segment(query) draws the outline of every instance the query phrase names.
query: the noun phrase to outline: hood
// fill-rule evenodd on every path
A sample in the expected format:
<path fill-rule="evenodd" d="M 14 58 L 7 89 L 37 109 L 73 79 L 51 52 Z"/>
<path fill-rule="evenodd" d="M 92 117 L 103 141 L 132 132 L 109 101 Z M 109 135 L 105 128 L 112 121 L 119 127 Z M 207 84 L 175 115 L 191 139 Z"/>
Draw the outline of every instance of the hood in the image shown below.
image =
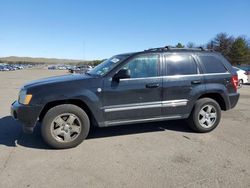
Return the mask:
<path fill-rule="evenodd" d="M 46 78 L 33 81 L 28 83 L 23 86 L 24 88 L 28 88 L 30 87 L 43 85 L 50 84 L 66 82 L 73 81 L 82 80 L 92 78 L 91 76 L 84 74 L 72 74 L 68 75 L 58 76 L 50 77 Z"/>

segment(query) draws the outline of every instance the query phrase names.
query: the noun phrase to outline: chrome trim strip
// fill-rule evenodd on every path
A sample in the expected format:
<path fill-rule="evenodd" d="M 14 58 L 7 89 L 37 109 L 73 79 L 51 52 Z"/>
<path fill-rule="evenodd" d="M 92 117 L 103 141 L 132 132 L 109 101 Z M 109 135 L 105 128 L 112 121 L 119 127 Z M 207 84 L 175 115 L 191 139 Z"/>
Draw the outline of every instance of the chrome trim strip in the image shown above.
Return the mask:
<path fill-rule="evenodd" d="M 151 105 L 141 106 L 143 105 L 138 106 L 124 107 L 110 108 L 103 110 L 106 112 L 122 111 L 129 110 L 140 109 L 151 108 L 155 108 L 163 106 L 160 104 L 154 104 L 156 105 Z"/>
<path fill-rule="evenodd" d="M 136 78 L 132 78 L 120 79 L 120 81 L 126 81 L 131 80 L 135 80 L 148 79 L 157 79 L 162 78 L 162 76 L 158 76 L 156 77 L 148 77 Z"/>
<path fill-rule="evenodd" d="M 163 78 L 174 77 L 180 78 L 181 77 L 188 77 L 203 76 L 208 76 L 223 75 L 231 74 L 228 72 L 224 72 L 226 73 L 211 73 L 201 74 L 197 74 L 183 75 L 177 75 L 167 76 L 163 76 Z"/>
<path fill-rule="evenodd" d="M 175 115 L 177 116 L 165 116 L 161 117 L 149 118 L 144 119 L 128 120 L 112 121 L 107 121 L 105 122 L 106 126 L 109 125 L 116 125 L 130 123 L 146 122 L 150 121 L 161 120 L 177 119 L 184 117 L 180 115 Z"/>
<path fill-rule="evenodd" d="M 139 109 L 152 108 L 161 107 L 162 103 L 161 101 L 155 101 L 157 102 L 152 102 L 138 103 L 130 104 L 116 105 L 103 107 L 104 111 L 107 112 L 119 111 L 128 110 Z"/>
<path fill-rule="evenodd" d="M 183 106 L 187 105 L 188 100 L 186 99 L 180 99 L 182 100 L 177 100 L 167 101 L 163 101 L 162 104 L 163 107 L 172 107 Z"/>
<path fill-rule="evenodd" d="M 160 101 L 152 102 L 142 103 L 130 104 L 120 105 L 108 106 L 101 108 L 104 109 L 104 112 L 108 112 L 123 111 L 129 110 L 142 109 L 152 108 L 167 107 L 172 107 L 183 106 L 187 105 L 188 100 L 186 99 L 181 99 L 179 100 Z"/>
<path fill-rule="evenodd" d="M 227 72 L 224 72 L 226 73 L 213 73 L 197 74 L 184 75 L 180 75 L 164 76 L 151 77 L 135 78 L 131 78 L 121 79 L 121 81 L 135 80 L 148 79 L 153 79 L 166 78 L 171 77 L 169 78 L 173 77 L 175 78 L 176 77 L 178 78 L 183 77 L 188 77 L 203 76 L 208 76 L 213 75 L 211 76 L 215 75 L 213 76 L 218 75 L 226 75 L 231 73 Z"/>

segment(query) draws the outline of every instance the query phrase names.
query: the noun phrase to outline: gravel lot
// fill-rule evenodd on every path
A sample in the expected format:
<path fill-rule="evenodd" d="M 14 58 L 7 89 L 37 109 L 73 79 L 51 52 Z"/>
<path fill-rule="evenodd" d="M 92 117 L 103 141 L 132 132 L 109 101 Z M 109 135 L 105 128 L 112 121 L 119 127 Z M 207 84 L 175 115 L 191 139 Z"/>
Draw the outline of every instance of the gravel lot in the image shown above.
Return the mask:
<path fill-rule="evenodd" d="M 22 84 L 35 79 L 56 75 L 65 74 L 65 71 L 32 70 L 23 70 L 12 72 L 0 72 L 0 79 L 0 187 L 95 187 L 210 187 L 250 187 L 250 86 L 244 86 L 239 90 L 241 94 L 240 101 L 234 110 L 223 112 L 221 124 L 212 132 L 205 134 L 194 133 L 189 129 L 184 121 L 174 121 L 145 124 L 129 125 L 97 129 L 90 134 L 89 138 L 76 148 L 65 150 L 51 150 L 42 141 L 38 127 L 33 135 L 22 134 L 20 125 L 9 116 L 10 105 L 17 97 L 18 91 Z"/>

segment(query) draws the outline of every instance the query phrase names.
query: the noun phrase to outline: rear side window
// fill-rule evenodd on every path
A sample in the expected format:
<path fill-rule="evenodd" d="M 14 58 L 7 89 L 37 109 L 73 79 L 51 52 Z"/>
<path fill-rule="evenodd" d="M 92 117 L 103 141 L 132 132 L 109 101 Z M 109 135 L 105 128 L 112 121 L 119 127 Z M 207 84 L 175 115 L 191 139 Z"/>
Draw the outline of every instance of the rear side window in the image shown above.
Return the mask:
<path fill-rule="evenodd" d="M 205 73 L 223 73 L 227 72 L 227 70 L 220 59 L 214 56 L 199 56 L 199 58 L 205 69 Z"/>
<path fill-rule="evenodd" d="M 171 55 L 166 55 L 165 58 L 166 60 L 167 76 L 180 75 L 184 75 L 197 74 L 197 68 L 196 64 L 191 56 L 186 54 L 175 54 Z"/>

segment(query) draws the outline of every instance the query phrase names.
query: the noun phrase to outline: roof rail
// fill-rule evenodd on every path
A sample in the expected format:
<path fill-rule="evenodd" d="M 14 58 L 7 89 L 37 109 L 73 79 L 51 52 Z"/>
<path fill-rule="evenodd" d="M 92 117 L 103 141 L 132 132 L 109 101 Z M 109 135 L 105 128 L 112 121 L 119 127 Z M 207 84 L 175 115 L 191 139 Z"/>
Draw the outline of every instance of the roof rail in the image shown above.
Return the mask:
<path fill-rule="evenodd" d="M 165 51 L 165 48 L 164 47 L 160 47 L 158 48 L 151 48 L 143 51 Z"/>
<path fill-rule="evenodd" d="M 143 51 L 165 51 L 170 50 L 174 47 L 170 46 L 165 46 L 165 47 L 151 48 Z"/>
<path fill-rule="evenodd" d="M 193 48 L 179 48 L 171 46 L 164 46 L 166 47 L 152 48 L 145 50 L 143 51 L 153 51 L 151 52 L 159 51 L 163 51 L 178 50 L 186 50 L 201 51 L 215 51 L 212 49 L 206 49 L 203 47 L 202 46 Z"/>

